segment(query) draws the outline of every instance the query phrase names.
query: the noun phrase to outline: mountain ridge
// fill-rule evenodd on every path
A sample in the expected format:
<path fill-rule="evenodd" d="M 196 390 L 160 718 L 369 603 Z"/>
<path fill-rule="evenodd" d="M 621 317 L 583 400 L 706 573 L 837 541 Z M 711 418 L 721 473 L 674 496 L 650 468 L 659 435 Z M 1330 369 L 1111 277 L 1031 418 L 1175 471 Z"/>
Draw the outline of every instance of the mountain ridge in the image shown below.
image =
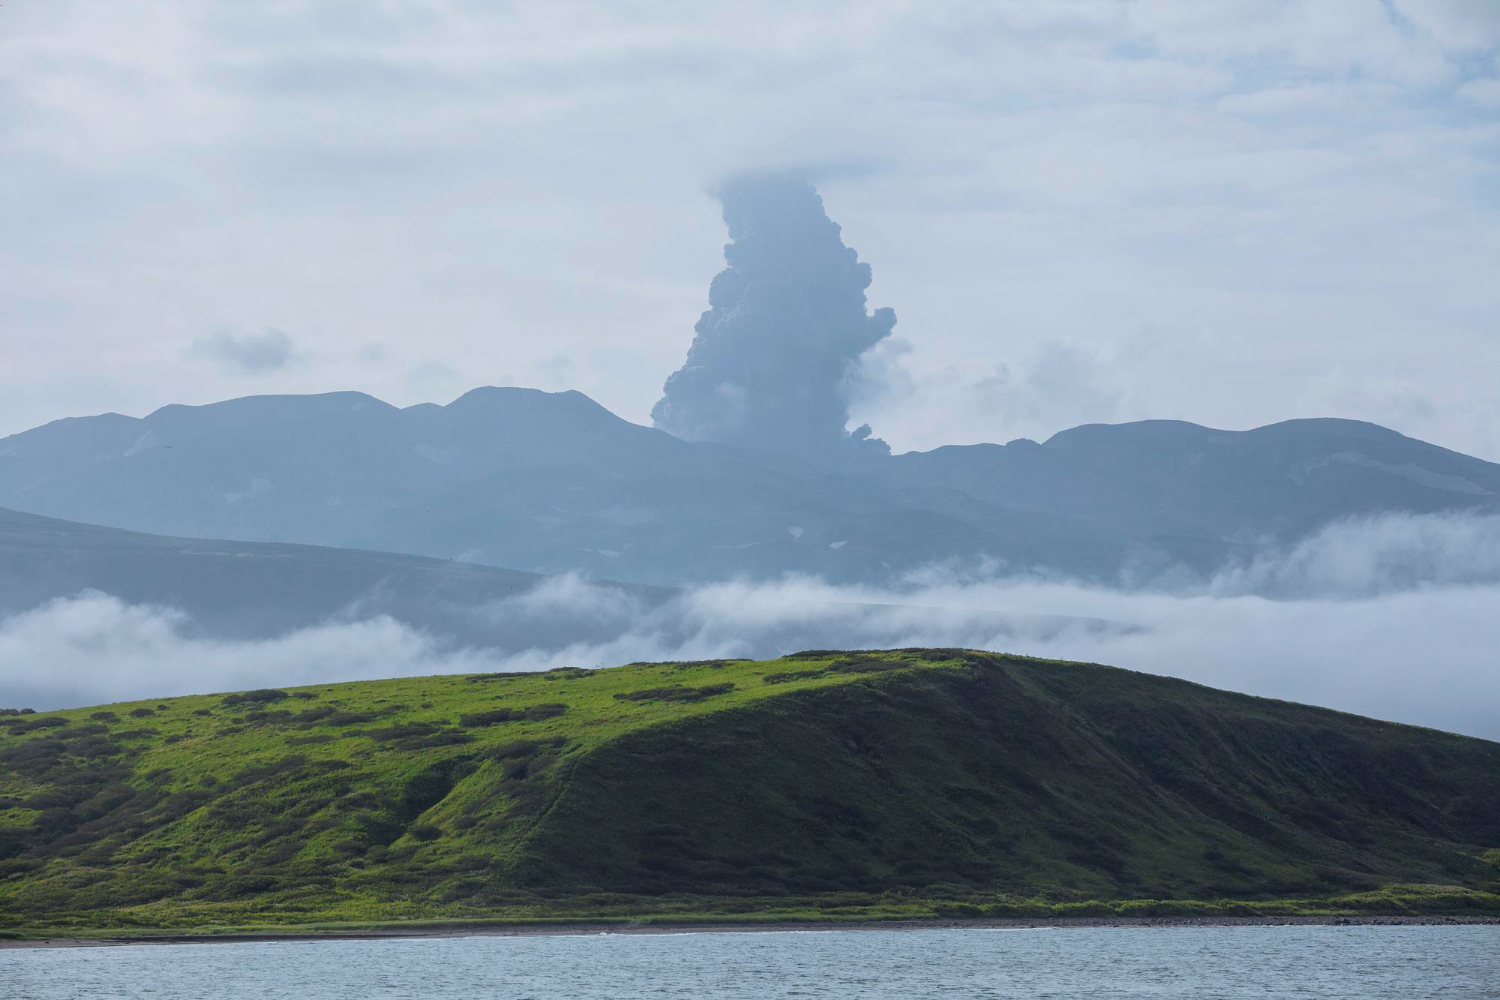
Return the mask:
<path fill-rule="evenodd" d="M 1394 513 L 1500 513 L 1500 467 L 1363 422 L 1319 417 L 1230 432 L 1174 420 L 1085 425 L 1036 441 L 952 446 L 888 456 L 861 449 L 822 462 L 734 445 L 687 441 L 624 420 L 581 393 L 481 386 L 449 402 L 396 408 L 360 393 L 246 397 L 198 407 L 168 406 L 140 419 L 111 415 L 63 420 L 0 440 L 0 506 L 159 534 L 332 545 L 466 560 L 548 574 L 565 572 L 667 585 L 804 572 L 838 582 L 882 583 L 920 567 L 989 558 L 1008 568 L 1116 584 L 1127 569 L 1138 578 L 1173 569 L 1204 576 L 1345 519 Z"/>

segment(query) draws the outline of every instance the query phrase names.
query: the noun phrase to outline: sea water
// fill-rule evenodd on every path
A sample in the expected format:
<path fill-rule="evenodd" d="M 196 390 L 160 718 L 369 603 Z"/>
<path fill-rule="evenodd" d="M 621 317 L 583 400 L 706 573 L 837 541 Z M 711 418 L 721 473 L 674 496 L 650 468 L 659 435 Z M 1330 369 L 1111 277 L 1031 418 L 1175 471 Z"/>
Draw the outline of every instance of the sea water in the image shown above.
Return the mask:
<path fill-rule="evenodd" d="M 867 930 L 533 936 L 156 945 L 0 950 L 0 995 L 16 1000 L 67 998 L 421 998 L 723 998 L 1096 997 L 1119 998 L 1500 998 L 1500 926 L 1256 926 L 1218 927 Z"/>

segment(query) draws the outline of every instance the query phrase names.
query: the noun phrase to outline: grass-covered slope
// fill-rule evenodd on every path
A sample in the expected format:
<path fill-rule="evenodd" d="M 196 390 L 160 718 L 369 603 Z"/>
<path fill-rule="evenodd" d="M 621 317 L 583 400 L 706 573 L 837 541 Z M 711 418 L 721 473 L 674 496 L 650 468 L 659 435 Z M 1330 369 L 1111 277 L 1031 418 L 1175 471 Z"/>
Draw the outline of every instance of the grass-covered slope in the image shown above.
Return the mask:
<path fill-rule="evenodd" d="M 634 915 L 892 915 L 1078 912 L 1286 912 L 1293 909 L 1500 910 L 1500 744 L 1243 696 L 1117 669 L 931 649 L 884 653 L 809 653 L 778 661 L 633 665 L 611 670 L 399 679 L 0 717 L 0 922 L 9 927 L 96 927 Z"/>

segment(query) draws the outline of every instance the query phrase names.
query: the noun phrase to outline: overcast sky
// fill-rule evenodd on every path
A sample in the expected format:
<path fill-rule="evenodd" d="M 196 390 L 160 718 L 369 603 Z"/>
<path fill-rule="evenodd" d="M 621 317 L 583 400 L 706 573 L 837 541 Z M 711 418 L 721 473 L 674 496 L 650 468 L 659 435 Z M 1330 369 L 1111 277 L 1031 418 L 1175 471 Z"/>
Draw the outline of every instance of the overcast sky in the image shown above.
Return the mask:
<path fill-rule="evenodd" d="M 480 383 L 579 389 L 641 423 L 686 349 L 726 239 L 711 192 L 717 179 L 744 168 L 804 167 L 875 277 L 870 305 L 895 307 L 899 324 L 862 373 L 855 415 L 899 449 L 1047 434 L 1079 422 L 1171 416 L 1234 429 L 1312 414 L 1358 417 L 1500 461 L 1500 3 L 1495 0 L 1099 0 L 950 3 L 502 4 L 467 0 L 152 0 L 6 0 L 0 17 L 0 435 L 65 416 L 260 393 L 361 389 L 398 404 L 447 400 Z"/>

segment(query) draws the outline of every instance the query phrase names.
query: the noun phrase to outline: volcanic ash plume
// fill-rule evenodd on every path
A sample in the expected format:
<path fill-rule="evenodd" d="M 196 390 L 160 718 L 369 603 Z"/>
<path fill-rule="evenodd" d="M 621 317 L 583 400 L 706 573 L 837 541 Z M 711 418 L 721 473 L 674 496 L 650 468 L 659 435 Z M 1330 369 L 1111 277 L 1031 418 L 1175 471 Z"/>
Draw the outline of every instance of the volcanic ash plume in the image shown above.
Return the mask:
<path fill-rule="evenodd" d="M 664 396 L 651 411 L 656 426 L 684 439 L 726 442 L 779 451 L 822 454 L 855 448 L 888 450 L 864 425 L 850 434 L 846 377 L 861 355 L 892 332 L 896 314 L 886 307 L 867 313 L 865 292 L 872 272 L 840 238 L 840 229 L 824 212 L 821 198 L 809 183 L 776 176 L 752 176 L 730 181 L 722 190 L 723 215 L 731 240 L 725 247 L 726 268 L 711 282 L 710 309 L 701 315 L 685 364 L 665 381 Z"/>

